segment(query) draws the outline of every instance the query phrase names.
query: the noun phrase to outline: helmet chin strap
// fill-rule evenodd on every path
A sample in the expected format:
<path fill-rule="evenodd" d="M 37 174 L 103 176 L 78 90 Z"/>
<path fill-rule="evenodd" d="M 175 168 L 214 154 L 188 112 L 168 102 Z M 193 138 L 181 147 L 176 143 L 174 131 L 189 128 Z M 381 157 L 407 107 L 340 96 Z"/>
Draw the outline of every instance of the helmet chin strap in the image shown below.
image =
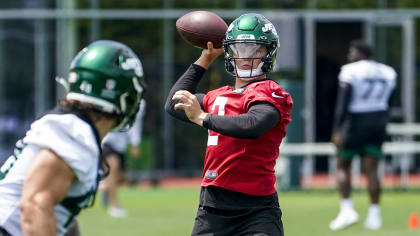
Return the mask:
<path fill-rule="evenodd" d="M 234 64 L 236 71 L 236 76 L 241 80 L 245 81 L 249 81 L 255 79 L 255 77 L 257 77 L 264 74 L 263 70 L 262 72 L 262 67 L 264 63 L 265 62 L 261 62 L 258 66 L 257 68 L 249 70 L 244 70 L 240 69 L 235 65 Z M 234 62 L 231 63 L 235 64 Z"/>

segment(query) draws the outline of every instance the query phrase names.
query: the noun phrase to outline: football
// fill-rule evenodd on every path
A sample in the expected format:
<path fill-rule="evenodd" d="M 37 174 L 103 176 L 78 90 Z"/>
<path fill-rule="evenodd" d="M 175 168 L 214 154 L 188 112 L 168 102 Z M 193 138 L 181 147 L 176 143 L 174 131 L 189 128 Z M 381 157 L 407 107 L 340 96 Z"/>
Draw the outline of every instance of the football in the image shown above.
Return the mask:
<path fill-rule="evenodd" d="M 222 46 L 226 31 L 228 27 L 224 20 L 220 17 L 212 12 L 206 11 L 194 11 L 186 14 L 179 18 L 176 22 L 176 27 L 183 39 L 192 45 L 203 49 L 207 49 L 207 42 L 212 42 L 215 48 L 221 48 Z"/>

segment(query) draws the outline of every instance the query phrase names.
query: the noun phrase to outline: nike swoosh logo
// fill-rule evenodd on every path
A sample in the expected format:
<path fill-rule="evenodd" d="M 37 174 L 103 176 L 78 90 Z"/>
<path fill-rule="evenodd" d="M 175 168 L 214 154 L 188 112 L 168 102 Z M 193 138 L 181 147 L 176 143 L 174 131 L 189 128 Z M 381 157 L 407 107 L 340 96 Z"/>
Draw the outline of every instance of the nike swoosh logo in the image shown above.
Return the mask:
<path fill-rule="evenodd" d="M 272 92 L 272 97 L 277 98 L 285 98 L 283 96 L 277 95 L 276 96 L 275 92 Z"/>

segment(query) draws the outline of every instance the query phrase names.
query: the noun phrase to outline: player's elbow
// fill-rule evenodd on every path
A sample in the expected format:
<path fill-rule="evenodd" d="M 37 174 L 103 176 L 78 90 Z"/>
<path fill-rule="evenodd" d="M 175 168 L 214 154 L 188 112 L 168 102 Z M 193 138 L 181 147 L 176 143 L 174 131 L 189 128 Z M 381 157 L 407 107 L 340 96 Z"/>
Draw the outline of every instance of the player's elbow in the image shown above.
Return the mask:
<path fill-rule="evenodd" d="M 167 101 L 165 105 L 165 111 L 170 115 L 175 118 L 183 120 L 189 122 L 188 118 L 184 117 L 183 113 L 184 114 L 183 110 L 175 110 L 174 107 L 177 102 L 170 100 L 171 101 Z"/>
<path fill-rule="evenodd" d="M 21 224 L 24 235 L 56 235 L 56 232 L 54 232 L 55 227 L 50 223 L 54 221 L 54 206 L 55 204 L 52 197 L 50 193 L 36 193 L 30 196 L 25 196 L 25 193 L 24 193 L 19 203 L 21 214 Z M 51 233 L 49 225 L 51 227 Z"/>
<path fill-rule="evenodd" d="M 166 112 L 173 116 L 174 116 L 175 112 L 174 105 L 175 107 L 176 101 L 172 100 L 172 96 L 169 95 L 166 100 L 164 108 Z"/>
<path fill-rule="evenodd" d="M 19 203 L 20 210 L 21 214 L 21 222 L 22 230 L 27 233 L 28 232 L 33 232 L 34 225 L 36 224 L 35 222 L 36 218 L 34 217 L 36 214 L 36 206 L 31 203 L 30 199 L 26 199 L 22 198 Z"/>
<path fill-rule="evenodd" d="M 170 101 L 166 101 L 165 106 L 166 107 L 164 107 L 166 112 L 170 114 L 171 114 L 171 113 L 174 109 L 173 110 L 173 106 Z"/>
<path fill-rule="evenodd" d="M 51 195 L 47 193 L 37 193 L 30 196 L 27 196 L 23 195 L 19 203 L 20 211 L 21 209 L 22 220 L 29 220 L 40 212 L 46 212 L 52 210 L 54 207 L 54 201 Z"/>

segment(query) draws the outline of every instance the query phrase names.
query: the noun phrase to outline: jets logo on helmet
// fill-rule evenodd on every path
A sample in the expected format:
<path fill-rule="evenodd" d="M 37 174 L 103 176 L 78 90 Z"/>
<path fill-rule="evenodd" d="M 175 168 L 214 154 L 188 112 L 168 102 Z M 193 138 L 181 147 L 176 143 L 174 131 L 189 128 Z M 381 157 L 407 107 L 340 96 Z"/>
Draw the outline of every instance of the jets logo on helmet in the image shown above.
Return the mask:
<path fill-rule="evenodd" d="M 135 58 L 128 58 L 125 62 L 121 63 L 121 67 L 125 70 L 135 69 L 134 70 L 135 72 L 138 77 L 142 77 L 143 75 L 143 70 L 142 65 L 139 59 Z"/>
<path fill-rule="evenodd" d="M 273 24 L 271 23 L 267 23 L 267 25 L 266 23 L 262 29 L 262 30 L 265 34 L 267 31 L 272 31 L 273 33 L 273 34 L 277 35 L 277 32 Z"/>

